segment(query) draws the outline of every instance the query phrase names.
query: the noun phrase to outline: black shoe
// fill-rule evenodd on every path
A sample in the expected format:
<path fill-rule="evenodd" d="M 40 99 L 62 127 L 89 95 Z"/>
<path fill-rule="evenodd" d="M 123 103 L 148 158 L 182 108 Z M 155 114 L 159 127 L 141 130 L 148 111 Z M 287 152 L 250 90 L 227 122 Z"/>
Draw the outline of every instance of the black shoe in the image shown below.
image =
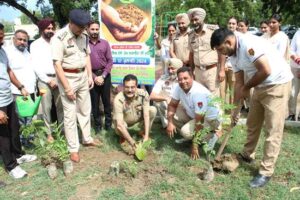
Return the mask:
<path fill-rule="evenodd" d="M 251 182 L 249 184 L 251 188 L 263 187 L 264 186 L 268 183 L 271 178 L 272 177 L 266 176 L 265 176 L 258 174 L 257 176 L 253 178 Z"/>
<path fill-rule="evenodd" d="M 285 119 L 291 121 L 295 121 L 295 115 L 290 115 Z"/>
<path fill-rule="evenodd" d="M 100 133 L 100 132 L 102 129 L 102 127 L 100 126 L 95 126 L 95 133 Z"/>
<path fill-rule="evenodd" d="M 255 163 L 255 159 L 253 159 L 249 157 L 244 156 L 242 153 L 239 153 L 237 156 L 238 159 L 249 164 L 251 164 Z"/>
<path fill-rule="evenodd" d="M 107 131 L 113 130 L 112 129 L 111 125 L 108 125 L 107 127 L 106 125 L 104 129 Z"/>

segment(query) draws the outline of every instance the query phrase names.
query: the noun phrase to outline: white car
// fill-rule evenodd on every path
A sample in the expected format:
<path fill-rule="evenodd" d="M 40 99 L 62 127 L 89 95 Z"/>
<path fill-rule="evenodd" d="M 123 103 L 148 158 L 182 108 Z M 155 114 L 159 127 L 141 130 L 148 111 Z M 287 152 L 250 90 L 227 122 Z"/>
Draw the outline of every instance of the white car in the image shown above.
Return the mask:
<path fill-rule="evenodd" d="M 249 27 L 248 32 L 254 35 L 257 35 L 259 33 L 259 29 L 255 27 Z"/>

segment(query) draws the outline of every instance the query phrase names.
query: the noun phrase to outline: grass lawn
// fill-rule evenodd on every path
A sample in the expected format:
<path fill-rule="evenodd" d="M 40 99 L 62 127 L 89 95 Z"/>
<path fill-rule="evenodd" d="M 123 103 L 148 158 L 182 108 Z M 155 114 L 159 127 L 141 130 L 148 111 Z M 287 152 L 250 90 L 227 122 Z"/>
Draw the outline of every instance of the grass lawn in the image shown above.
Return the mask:
<path fill-rule="evenodd" d="M 81 147 L 81 162 L 74 165 L 74 173 L 66 178 L 61 171 L 57 179 L 51 180 L 47 174 L 47 170 L 38 161 L 21 165 L 29 173 L 28 177 L 21 180 L 13 180 L 1 167 L 0 180 L 5 181 L 8 185 L 0 190 L 0 199 L 6 200 L 15 199 L 74 199 L 110 199 L 115 200 L 126 199 L 132 199 L 136 200 L 143 199 L 232 199 L 300 199 L 300 189 L 290 192 L 291 188 L 300 186 L 300 145 L 300 129 L 286 129 L 280 155 L 277 164 L 275 173 L 268 185 L 262 189 L 249 189 L 248 184 L 257 170 L 259 161 L 254 165 L 241 164 L 237 170 L 231 174 L 215 173 L 215 178 L 212 182 L 208 183 L 199 179 L 199 175 L 206 167 L 206 162 L 202 159 L 193 162 L 189 157 L 190 151 L 190 144 L 178 145 L 168 138 L 159 124 L 155 122 L 152 133 L 153 144 L 144 162 L 137 162 L 134 158 L 127 155 L 119 148 L 117 136 L 112 132 L 103 132 L 97 136 L 104 141 L 104 146 L 100 148 Z M 225 149 L 225 153 L 239 152 L 243 146 L 246 134 L 244 130 L 230 137 L 228 145 Z M 114 161 L 118 161 L 125 166 L 118 177 L 108 176 L 109 166 Z M 257 152 L 257 161 L 262 157 L 262 143 L 260 141 Z M 221 142 L 219 141 L 217 148 Z"/>

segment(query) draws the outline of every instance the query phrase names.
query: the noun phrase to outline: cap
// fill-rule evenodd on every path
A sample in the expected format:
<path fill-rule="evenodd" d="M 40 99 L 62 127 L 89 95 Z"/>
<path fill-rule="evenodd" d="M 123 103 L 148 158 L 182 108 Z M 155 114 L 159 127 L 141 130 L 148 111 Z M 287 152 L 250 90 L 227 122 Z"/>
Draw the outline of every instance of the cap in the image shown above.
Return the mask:
<path fill-rule="evenodd" d="M 79 26 L 84 26 L 88 24 L 91 20 L 90 14 L 86 11 L 81 9 L 74 9 L 70 11 L 69 16 L 70 21 Z"/>
<path fill-rule="evenodd" d="M 170 58 L 169 60 L 168 58 L 167 65 L 170 66 L 171 66 L 178 69 L 182 67 L 183 65 L 183 63 L 180 59 L 176 58 Z"/>
<path fill-rule="evenodd" d="M 192 19 L 190 18 L 194 15 L 195 15 L 199 16 L 202 21 L 205 19 L 206 15 L 206 11 L 202 8 L 193 8 L 189 10 L 188 10 L 187 14 L 188 14 L 190 20 Z"/>

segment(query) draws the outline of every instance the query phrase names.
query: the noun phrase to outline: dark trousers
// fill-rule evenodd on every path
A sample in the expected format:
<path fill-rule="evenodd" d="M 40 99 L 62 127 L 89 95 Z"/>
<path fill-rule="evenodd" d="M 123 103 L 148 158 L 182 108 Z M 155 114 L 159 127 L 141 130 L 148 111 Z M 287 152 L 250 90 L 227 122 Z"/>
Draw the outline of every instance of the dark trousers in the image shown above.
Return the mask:
<path fill-rule="evenodd" d="M 1 111 L 5 112 L 8 117 L 8 124 L 0 124 L 0 149 L 3 161 L 6 169 L 9 171 L 16 167 L 18 165 L 15 159 L 21 157 L 24 153 L 22 149 L 20 141 L 19 128 L 18 117 L 15 111 L 15 103 L 13 102 L 7 106 L 3 107 L 0 107 Z"/>
<path fill-rule="evenodd" d="M 105 120 L 105 128 L 110 128 L 112 123 L 111 110 L 111 105 L 110 100 L 111 94 L 110 96 L 111 82 L 111 76 L 109 73 L 104 80 L 104 84 L 101 86 L 99 86 L 95 84 L 93 88 L 90 92 L 91 95 L 92 111 L 94 119 L 94 122 L 95 126 L 102 127 L 102 123 L 100 113 L 99 105 L 100 97 L 101 97 L 103 104 L 104 108 Z"/>

